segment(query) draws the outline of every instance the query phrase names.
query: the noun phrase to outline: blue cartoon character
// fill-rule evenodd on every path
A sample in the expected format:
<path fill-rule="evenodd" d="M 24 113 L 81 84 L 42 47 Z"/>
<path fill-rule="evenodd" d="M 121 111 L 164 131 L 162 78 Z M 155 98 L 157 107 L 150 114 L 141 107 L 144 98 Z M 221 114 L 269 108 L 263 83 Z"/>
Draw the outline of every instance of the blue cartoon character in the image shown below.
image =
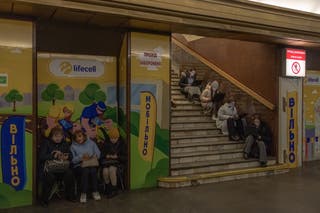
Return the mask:
<path fill-rule="evenodd" d="M 103 119 L 103 115 L 106 110 L 106 106 L 104 102 L 100 101 L 96 103 L 94 103 L 84 108 L 81 115 L 80 120 L 82 126 L 85 130 L 87 135 L 91 138 L 95 138 L 96 136 L 96 127 L 99 126 L 103 125 L 105 122 Z"/>

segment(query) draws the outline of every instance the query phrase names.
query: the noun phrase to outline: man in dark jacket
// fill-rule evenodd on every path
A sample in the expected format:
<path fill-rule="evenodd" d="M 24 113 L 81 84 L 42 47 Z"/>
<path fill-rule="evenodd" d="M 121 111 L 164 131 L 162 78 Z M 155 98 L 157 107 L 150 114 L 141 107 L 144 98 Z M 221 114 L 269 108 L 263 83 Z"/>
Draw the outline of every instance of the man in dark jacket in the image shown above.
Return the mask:
<path fill-rule="evenodd" d="M 263 167 L 267 166 L 267 147 L 270 146 L 272 139 L 271 131 L 265 122 L 262 122 L 260 117 L 257 113 L 252 116 L 252 121 L 250 125 L 249 124 L 246 130 L 246 135 L 244 151 L 244 158 L 246 159 L 250 156 L 257 157 L 258 155 L 260 164 Z M 256 145 L 258 148 L 255 152 L 254 148 Z"/>
<path fill-rule="evenodd" d="M 64 182 L 66 194 L 66 199 L 70 201 L 75 201 L 75 193 L 74 189 L 75 181 L 74 176 L 72 171 L 69 167 L 58 169 L 51 170 L 45 167 L 46 161 L 54 160 L 63 161 L 71 161 L 72 157 L 69 146 L 64 139 L 64 134 L 63 130 L 59 127 L 55 127 L 50 131 L 49 139 L 42 142 L 40 149 L 39 157 L 40 163 L 40 168 L 44 170 L 42 190 L 41 197 L 41 205 L 47 208 L 49 200 L 53 185 L 59 180 L 65 181 Z"/>

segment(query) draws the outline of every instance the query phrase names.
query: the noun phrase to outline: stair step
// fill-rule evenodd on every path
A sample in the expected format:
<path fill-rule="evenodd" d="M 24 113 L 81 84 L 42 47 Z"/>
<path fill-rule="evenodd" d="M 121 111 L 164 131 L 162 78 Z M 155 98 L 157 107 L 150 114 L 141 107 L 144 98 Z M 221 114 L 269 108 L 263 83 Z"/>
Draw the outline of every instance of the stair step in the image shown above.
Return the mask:
<path fill-rule="evenodd" d="M 176 91 L 180 92 L 181 95 L 181 89 L 179 88 L 176 87 L 178 86 L 171 86 L 176 88 L 171 88 L 171 94 L 174 90 L 176 93 Z"/>
<path fill-rule="evenodd" d="M 190 127 L 188 128 L 179 128 L 175 129 L 171 128 L 171 138 L 184 137 L 194 136 L 197 137 L 205 136 L 209 134 L 214 134 L 218 135 L 221 132 L 220 129 L 218 129 L 214 127 L 203 129 L 205 128 L 197 127 Z"/>
<path fill-rule="evenodd" d="M 181 91 L 179 90 L 171 90 L 171 95 L 181 95 Z"/>
<path fill-rule="evenodd" d="M 175 158 L 194 157 L 205 156 L 216 155 L 220 155 L 230 153 L 239 153 L 243 154 L 243 149 L 235 149 L 233 150 L 222 150 L 204 151 L 192 152 L 176 153 L 172 153 L 171 156 L 172 159 Z"/>
<path fill-rule="evenodd" d="M 202 108 L 200 104 L 199 105 L 189 104 L 191 105 L 182 104 L 184 105 L 180 104 L 182 105 L 178 105 L 174 108 L 171 109 L 175 111 L 178 110 L 197 110 L 202 111 Z"/>
<path fill-rule="evenodd" d="M 193 162 L 191 163 L 171 164 L 171 176 L 188 175 L 198 173 L 223 171 L 234 169 L 242 169 L 252 167 L 258 167 L 260 164 L 258 160 L 256 159 L 250 159 L 246 160 L 242 158 L 238 158 L 234 159 L 226 159 L 214 161 Z M 276 160 L 274 159 L 269 159 L 267 165 L 269 166 L 274 165 L 276 164 Z"/>
<path fill-rule="evenodd" d="M 196 110 L 191 109 L 190 111 L 190 109 L 184 110 L 186 109 L 181 109 L 171 108 L 172 112 L 171 111 L 171 116 L 185 116 L 183 117 L 190 116 L 206 116 L 208 115 L 204 115 L 202 111 L 200 110 L 194 109 Z"/>
<path fill-rule="evenodd" d="M 171 90 L 175 89 L 179 89 L 180 91 L 180 86 L 171 86 Z"/>
<path fill-rule="evenodd" d="M 171 144 L 171 154 L 182 153 L 196 152 L 203 151 L 209 151 L 228 150 L 243 149 L 244 145 L 244 143 L 243 142 L 223 141 L 221 142 L 213 142 L 193 143 L 182 143 L 178 144 L 174 143 Z"/>
<path fill-rule="evenodd" d="M 243 149 L 235 149 L 233 150 L 222 150 L 206 151 L 190 152 L 180 153 L 176 153 L 171 155 L 171 164 L 187 163 L 205 161 L 221 160 L 224 159 L 241 158 L 243 155 Z"/>
<path fill-rule="evenodd" d="M 212 131 L 219 130 L 220 133 L 220 129 L 219 129 L 212 124 L 214 123 L 204 123 L 204 125 L 208 125 L 208 127 L 207 128 L 201 127 L 200 123 L 196 123 L 198 124 L 190 123 L 180 124 L 185 126 L 180 127 L 172 127 L 172 124 L 171 127 L 171 131 L 178 132 L 193 131 L 197 131 L 202 130 L 207 131 L 214 130 Z M 174 125 L 179 125 L 177 124 L 176 124 Z"/>
<path fill-rule="evenodd" d="M 187 100 L 176 100 L 175 103 L 177 106 L 184 105 L 188 105 L 201 106 L 199 102 L 195 103 L 190 101 L 186 99 Z"/>
<path fill-rule="evenodd" d="M 170 188 L 178 188 L 183 187 L 194 186 L 202 184 L 214 183 L 228 181 L 257 177 L 268 176 L 281 174 L 289 172 L 288 166 L 284 164 L 276 164 L 276 165 L 265 167 L 266 168 L 257 167 L 241 169 L 232 170 L 228 170 L 220 172 L 205 173 L 201 173 L 185 176 L 175 176 L 163 177 L 158 179 L 158 183 L 159 187 Z"/>
<path fill-rule="evenodd" d="M 189 116 L 183 115 L 185 116 L 171 116 L 171 120 L 170 123 L 173 124 L 185 124 L 196 123 L 194 124 L 201 123 L 211 123 L 215 125 L 216 122 L 209 117 L 204 115 L 194 116 L 193 115 Z"/>
<path fill-rule="evenodd" d="M 173 95 L 171 96 L 174 101 L 179 100 L 187 100 L 184 95 L 178 96 L 180 95 Z"/>
<path fill-rule="evenodd" d="M 200 136 L 196 135 L 187 135 L 179 136 L 175 137 L 171 136 L 171 140 L 180 139 L 203 139 L 207 138 L 214 139 L 212 138 L 220 139 L 218 138 L 222 139 L 227 138 L 229 137 L 221 134 L 214 134 L 213 133 L 209 134 Z"/>
<path fill-rule="evenodd" d="M 215 131 L 217 129 L 216 124 L 213 122 L 206 122 L 202 123 L 198 122 L 194 122 L 190 123 L 171 123 L 171 130 L 175 131 L 179 130 L 184 129 L 184 131 L 188 131 L 188 129 L 195 130 L 208 129 L 212 129 L 212 127 Z"/>
<path fill-rule="evenodd" d="M 187 99 L 184 94 L 183 95 L 180 91 L 180 94 L 175 94 L 171 96 L 173 99 L 180 98 L 184 98 L 186 101 Z"/>
<path fill-rule="evenodd" d="M 205 136 L 199 137 L 181 137 L 177 138 L 171 137 L 171 143 L 172 145 L 176 145 L 178 144 L 182 146 L 180 147 L 193 146 L 202 146 L 211 145 L 217 143 L 229 143 L 234 144 L 237 142 L 233 141 L 229 141 L 228 136 L 224 136 L 220 134 L 218 135 L 209 135 L 209 137 Z M 242 141 L 238 141 L 241 143 L 242 143 Z"/>

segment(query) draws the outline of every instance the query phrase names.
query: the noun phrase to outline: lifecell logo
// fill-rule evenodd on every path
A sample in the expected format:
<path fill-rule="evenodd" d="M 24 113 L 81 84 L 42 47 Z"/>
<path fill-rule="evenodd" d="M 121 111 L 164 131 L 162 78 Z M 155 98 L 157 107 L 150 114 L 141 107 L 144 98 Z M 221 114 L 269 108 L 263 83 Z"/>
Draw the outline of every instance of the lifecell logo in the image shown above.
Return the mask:
<path fill-rule="evenodd" d="M 65 74 L 69 74 L 73 71 L 71 63 L 64 61 L 60 64 L 60 71 L 64 73 Z"/>
<path fill-rule="evenodd" d="M 98 77 L 104 74 L 104 64 L 105 63 L 93 60 L 70 59 L 67 60 L 65 59 L 54 59 L 49 63 L 50 72 L 57 76 L 66 77 Z"/>

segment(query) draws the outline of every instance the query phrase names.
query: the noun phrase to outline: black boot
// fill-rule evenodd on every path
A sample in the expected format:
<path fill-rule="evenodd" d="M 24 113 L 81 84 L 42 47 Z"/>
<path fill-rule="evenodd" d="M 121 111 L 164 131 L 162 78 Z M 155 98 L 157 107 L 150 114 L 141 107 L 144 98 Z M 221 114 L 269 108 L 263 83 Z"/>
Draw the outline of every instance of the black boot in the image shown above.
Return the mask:
<path fill-rule="evenodd" d="M 40 199 L 39 201 L 41 206 L 45 208 L 48 208 L 48 204 L 49 204 L 48 200 L 44 199 Z"/>
<path fill-rule="evenodd" d="M 109 185 L 111 186 L 111 190 L 109 194 L 107 194 L 107 198 L 111 198 L 115 197 L 118 193 L 118 189 L 117 186 L 115 186 Z"/>
<path fill-rule="evenodd" d="M 105 185 L 105 189 L 104 194 L 108 197 L 111 193 L 112 189 L 112 185 L 110 183 Z"/>

